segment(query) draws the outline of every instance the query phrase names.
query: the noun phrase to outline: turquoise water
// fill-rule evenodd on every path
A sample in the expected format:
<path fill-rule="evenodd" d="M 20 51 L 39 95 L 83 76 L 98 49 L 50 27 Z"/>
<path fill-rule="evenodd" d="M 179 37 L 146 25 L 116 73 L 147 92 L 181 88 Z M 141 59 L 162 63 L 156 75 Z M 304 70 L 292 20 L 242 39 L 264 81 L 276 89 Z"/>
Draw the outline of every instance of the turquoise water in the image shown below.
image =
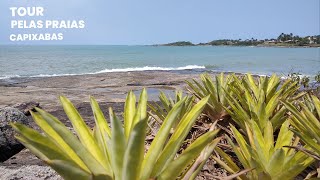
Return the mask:
<path fill-rule="evenodd" d="M 254 74 L 268 75 L 275 73 L 282 75 L 286 75 L 291 71 L 313 76 L 320 70 L 320 48 L 274 48 L 252 47 L 214 47 L 210 46 L 184 47 L 142 46 L 0 46 L 0 79 L 15 77 L 30 77 L 53 76 L 84 74 L 92 74 L 106 72 L 137 71 L 152 70 L 187 70 L 191 69 L 195 71 L 229 71 L 241 73 L 250 72 Z"/>

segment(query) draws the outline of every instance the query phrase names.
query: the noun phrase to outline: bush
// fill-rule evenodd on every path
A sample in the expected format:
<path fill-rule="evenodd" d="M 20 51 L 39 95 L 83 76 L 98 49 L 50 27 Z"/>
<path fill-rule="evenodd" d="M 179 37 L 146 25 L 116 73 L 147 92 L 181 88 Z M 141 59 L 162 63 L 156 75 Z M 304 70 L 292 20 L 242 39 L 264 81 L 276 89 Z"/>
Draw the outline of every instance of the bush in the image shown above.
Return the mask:
<path fill-rule="evenodd" d="M 173 125 L 177 120 L 186 99 L 184 99 L 174 105 L 165 118 L 160 128 L 145 155 L 145 141 L 148 117 L 147 112 L 147 94 L 145 89 L 141 93 L 138 105 L 136 107 L 136 99 L 134 94 L 130 91 L 127 97 L 124 110 L 124 127 L 119 119 L 116 117 L 111 108 L 109 110 L 111 125 L 110 129 L 97 102 L 91 97 L 91 106 L 94 114 L 96 126 L 91 130 L 85 123 L 71 102 L 66 97 L 60 97 L 61 102 L 65 112 L 70 120 L 77 135 L 76 136 L 61 122 L 50 114 L 38 108 L 36 113 L 32 113 L 34 120 L 44 132 L 43 134 L 21 124 L 15 123 L 11 126 L 20 134 L 16 138 L 32 152 L 59 173 L 64 179 L 126 179 L 130 180 L 139 179 L 170 179 L 195 177 L 202 165 L 188 171 L 188 167 L 206 160 L 210 156 L 198 158 L 200 161 L 195 161 L 200 154 L 210 150 L 211 152 L 220 139 L 212 140 L 219 130 L 213 130 L 209 131 L 198 138 L 184 150 L 181 154 L 177 154 L 180 147 L 194 123 L 206 105 L 208 98 L 205 98 L 192 107 L 180 121 L 171 136 L 170 131 Z"/>

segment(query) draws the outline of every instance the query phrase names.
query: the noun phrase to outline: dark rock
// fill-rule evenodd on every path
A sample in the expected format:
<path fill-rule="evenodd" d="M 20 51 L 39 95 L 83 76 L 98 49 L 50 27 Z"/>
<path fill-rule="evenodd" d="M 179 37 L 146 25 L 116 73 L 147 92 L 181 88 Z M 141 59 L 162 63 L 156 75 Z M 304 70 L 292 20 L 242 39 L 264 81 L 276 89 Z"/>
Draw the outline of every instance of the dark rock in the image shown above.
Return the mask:
<path fill-rule="evenodd" d="M 10 125 L 10 122 L 18 122 L 27 125 L 29 124 L 29 120 L 28 117 L 26 117 L 24 113 L 15 108 L 10 107 L 7 107 L 0 109 L 0 162 L 2 162 L 8 159 L 12 156 L 21 151 L 24 147 L 24 146 L 17 141 L 14 136 L 16 134 L 15 132 Z"/>
<path fill-rule="evenodd" d="M 157 83 L 154 83 L 150 85 L 155 85 L 159 86 L 160 85 L 164 86 L 167 85 L 171 86 L 175 85 L 179 85 L 179 83 L 175 82 L 161 82 Z"/>
<path fill-rule="evenodd" d="M 143 86 L 143 84 L 141 83 L 128 83 L 127 86 Z"/>
<path fill-rule="evenodd" d="M 17 109 L 22 112 L 27 116 L 31 115 L 30 114 L 29 110 L 30 111 L 34 111 L 35 109 L 35 107 L 40 107 L 40 104 L 37 102 L 30 101 L 32 102 L 27 102 L 19 104 L 13 105 L 12 107 Z"/>

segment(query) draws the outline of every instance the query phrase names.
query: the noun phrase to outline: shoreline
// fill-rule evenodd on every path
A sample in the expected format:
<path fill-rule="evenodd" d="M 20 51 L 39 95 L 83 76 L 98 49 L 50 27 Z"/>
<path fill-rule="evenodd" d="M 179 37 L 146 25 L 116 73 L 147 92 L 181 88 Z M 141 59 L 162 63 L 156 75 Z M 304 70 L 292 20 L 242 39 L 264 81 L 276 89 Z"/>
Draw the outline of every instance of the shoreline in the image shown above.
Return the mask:
<path fill-rule="evenodd" d="M 168 71 L 156 71 L 152 70 L 148 71 L 114 72 L 94 74 L 90 74 L 66 76 L 40 77 L 25 77 L 5 79 L 0 79 L 0 97 L 1 101 L 0 108 L 33 101 L 39 103 L 41 108 L 49 112 L 52 112 L 59 115 L 64 114 L 60 105 L 59 96 L 63 95 L 70 99 L 76 107 L 85 107 L 90 109 L 89 98 L 91 95 L 100 103 L 109 105 L 116 104 L 119 113 L 121 113 L 122 108 L 117 104 L 124 104 L 127 93 L 132 90 L 138 98 L 141 89 L 146 88 L 148 92 L 148 101 L 159 101 L 158 97 L 160 92 L 161 91 L 173 98 L 176 90 L 182 90 L 186 92 L 187 83 L 184 81 L 193 79 L 200 80 L 200 74 L 207 73 L 213 76 L 221 73 L 228 74 L 234 73 L 241 76 L 247 73 L 224 72 L 218 71 L 194 70 Z M 252 74 L 254 77 L 267 76 L 265 75 Z M 90 114 L 87 118 L 92 118 Z"/>
<path fill-rule="evenodd" d="M 165 47 L 246 47 L 263 48 L 320 48 L 320 44 L 319 46 L 295 46 L 279 45 L 258 45 L 252 46 L 236 45 L 186 45 L 182 46 L 174 45 L 148 45 L 146 46 L 151 46 L 158 47 L 156 46 Z"/>
<path fill-rule="evenodd" d="M 89 96 L 93 96 L 100 102 L 125 102 L 126 94 L 131 90 L 138 96 L 140 91 L 144 88 L 147 88 L 149 96 L 149 101 L 158 101 L 159 92 L 162 91 L 173 97 L 176 90 L 186 90 L 186 80 L 196 79 L 200 80 L 200 74 L 207 73 L 211 75 L 214 75 L 222 73 L 227 74 L 244 75 L 248 73 L 241 73 L 229 71 L 219 71 L 204 69 L 192 69 L 190 70 L 153 70 L 139 71 L 117 72 L 104 72 L 92 74 L 61 75 L 38 77 L 15 77 L 3 79 L 0 79 L 0 97 L 1 101 L 0 108 L 30 101 L 38 102 L 45 109 L 54 110 L 60 105 L 59 100 L 59 96 L 63 95 L 67 97 L 76 104 L 80 104 L 85 102 L 89 102 Z M 310 84 L 312 88 L 320 86 L 315 81 L 310 79 Z M 249 73 L 255 77 L 266 76 L 271 76 L 266 74 Z M 283 80 L 289 77 L 286 74 L 278 75 Z"/>
<path fill-rule="evenodd" d="M 116 106 L 115 111 L 121 114 L 127 93 L 132 90 L 137 97 L 139 97 L 140 91 L 144 88 L 146 88 L 148 92 L 148 101 L 159 101 L 159 97 L 160 90 L 173 98 L 176 90 L 182 90 L 186 92 L 187 83 L 184 81 L 194 79 L 200 80 L 200 74 L 205 72 L 185 71 L 181 72 L 173 71 L 143 71 L 141 72 L 117 72 L 96 74 L 52 77 L 30 78 L 16 78 L 8 80 L 0 80 L 0 97 L 1 101 L 0 108 L 33 101 L 39 103 L 42 109 L 57 116 L 64 121 L 67 120 L 63 111 L 58 97 L 62 95 L 70 99 L 75 106 L 76 107 L 85 110 L 85 119 L 93 120 L 92 118 L 92 114 L 86 111 L 91 109 L 89 101 L 89 97 L 92 96 L 97 100 L 99 104 L 106 105 L 105 111 L 109 107 Z M 208 74 L 213 75 L 220 74 L 220 72 L 207 72 Z M 236 73 L 236 75 L 243 75 L 240 73 Z M 226 75 L 232 72 L 225 72 Z"/>
<path fill-rule="evenodd" d="M 84 76 L 91 77 L 97 76 L 97 77 L 106 75 L 119 74 L 137 74 L 141 73 L 152 74 L 163 73 L 168 74 L 173 73 L 181 75 L 195 75 L 195 74 L 199 75 L 204 73 L 213 74 L 221 74 L 219 73 L 229 74 L 244 75 L 249 73 L 252 75 L 257 77 L 262 76 L 266 76 L 270 77 L 271 75 L 275 74 L 281 78 L 281 79 L 285 79 L 288 78 L 288 74 L 281 73 L 282 74 L 272 73 L 270 74 L 266 73 L 262 73 L 242 72 L 226 71 L 207 69 L 204 65 L 204 68 L 187 69 L 175 70 L 136 70 L 105 72 L 88 73 L 78 74 L 63 74 L 43 75 L 25 76 L 15 75 L 4 77 L 0 77 L 0 87 L 3 86 L 10 87 L 8 86 L 13 86 L 16 84 L 27 83 L 25 82 L 35 81 L 43 79 L 57 78 L 78 77 Z M 314 78 L 312 77 L 317 75 L 303 74 L 299 74 L 299 76 L 306 76 L 310 78 Z M 196 66 L 198 65 L 193 65 Z"/>
<path fill-rule="evenodd" d="M 132 90 L 138 94 L 138 91 L 145 87 L 151 91 L 149 100 L 153 100 L 157 99 L 158 93 L 156 89 L 166 91 L 183 90 L 186 84 L 185 80 L 193 78 L 199 78 L 199 74 L 204 72 L 192 72 L 158 71 L 136 71 L 134 72 L 118 72 L 80 75 L 68 76 L 46 77 L 29 78 L 27 77 L 20 78 L 0 79 L 0 98 L 2 102 L 0 105 L 2 107 L 24 102 L 31 101 L 39 102 L 44 109 L 51 109 L 59 104 L 58 99 L 59 95 L 64 95 L 66 96 L 76 103 L 87 102 L 89 101 L 89 95 L 94 96 L 98 101 L 109 102 L 123 102 L 128 91 Z M 213 75 L 218 73 L 209 73 Z"/>
<path fill-rule="evenodd" d="M 167 73 L 188 74 L 200 74 L 205 73 L 214 74 L 218 74 L 222 73 L 229 74 L 233 73 L 237 75 L 243 75 L 249 73 L 255 76 L 270 76 L 274 74 L 276 74 L 280 77 L 286 79 L 287 75 L 283 73 L 269 73 L 255 72 L 256 73 L 248 72 L 241 72 L 227 71 L 210 69 L 210 65 L 209 64 L 209 69 L 205 66 L 196 65 L 192 65 L 192 66 L 196 66 L 199 68 L 189 69 L 174 69 L 166 68 L 162 69 L 158 67 L 155 67 L 159 69 L 152 69 L 140 70 L 141 68 L 137 68 L 138 70 L 129 70 L 130 69 L 136 69 L 134 68 L 128 68 L 128 70 L 121 69 L 118 72 L 117 69 L 111 69 L 115 71 L 105 71 L 107 72 L 101 71 L 92 73 L 72 74 L 42 74 L 29 76 L 25 75 L 21 76 L 22 75 L 14 75 L 0 76 L 0 86 L 11 84 L 13 84 L 16 82 L 20 83 L 20 82 L 24 81 L 33 80 L 44 78 L 53 78 L 66 77 L 87 76 L 91 76 L 107 74 L 120 73 L 145 73 L 143 72 L 149 73 L 147 72 L 156 73 L 163 73 L 161 72 Z M 311 78 L 317 74 L 299 74 L 300 76 L 304 76 L 311 77 Z"/>
<path fill-rule="evenodd" d="M 283 45 L 254 45 L 250 46 L 240 45 L 185 45 L 181 46 L 177 45 L 170 45 L 158 44 L 140 45 L 118 45 L 98 44 L 94 45 L 94 44 L 89 45 L 81 44 L 58 44 L 53 45 L 43 44 L 32 45 L 26 44 L 0 44 L 0 46 L 13 46 L 11 47 L 20 46 L 62 46 L 138 46 L 163 47 L 205 47 L 255 47 L 278 48 L 320 48 L 320 45 L 316 46 L 299 46 L 291 45 L 293 46 Z"/>

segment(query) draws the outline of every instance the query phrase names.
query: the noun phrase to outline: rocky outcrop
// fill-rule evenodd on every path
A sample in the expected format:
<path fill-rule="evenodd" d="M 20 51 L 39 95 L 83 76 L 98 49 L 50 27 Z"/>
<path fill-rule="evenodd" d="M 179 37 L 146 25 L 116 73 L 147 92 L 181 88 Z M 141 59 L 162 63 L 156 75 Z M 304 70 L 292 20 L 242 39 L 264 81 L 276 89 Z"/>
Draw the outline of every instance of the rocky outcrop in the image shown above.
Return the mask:
<path fill-rule="evenodd" d="M 0 166 L 0 179 L 7 180 L 44 180 L 42 179 L 51 180 L 63 180 L 63 178 L 56 173 L 53 169 L 47 166 L 31 165 L 26 165 L 19 167 L 20 168 L 10 167 Z"/>
<path fill-rule="evenodd" d="M 30 114 L 30 111 L 34 111 L 35 107 L 40 107 L 40 104 L 37 102 L 29 101 L 31 102 L 26 102 L 13 105 L 12 107 L 17 109 L 23 113 L 27 116 L 31 115 Z"/>
<path fill-rule="evenodd" d="M 16 108 L 9 107 L 5 107 L 5 108 L 0 109 L 0 162 L 2 162 L 8 159 L 12 156 L 21 151 L 24 147 L 24 146 L 17 141 L 14 136 L 15 132 L 10 125 L 10 122 L 18 122 L 27 125 L 29 124 L 29 120 L 27 116 Z"/>

